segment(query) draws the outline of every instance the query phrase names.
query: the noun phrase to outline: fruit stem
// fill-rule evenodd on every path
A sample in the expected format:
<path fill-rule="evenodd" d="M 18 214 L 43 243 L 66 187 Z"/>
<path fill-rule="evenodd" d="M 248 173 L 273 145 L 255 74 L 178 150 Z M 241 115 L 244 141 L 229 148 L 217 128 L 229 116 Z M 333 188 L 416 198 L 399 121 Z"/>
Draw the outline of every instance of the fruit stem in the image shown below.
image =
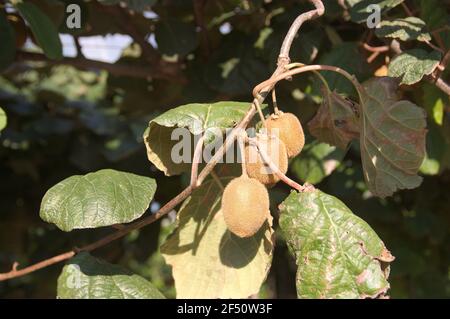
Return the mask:
<path fill-rule="evenodd" d="M 237 142 L 239 146 L 241 163 L 242 173 L 243 176 L 248 176 L 247 171 L 246 165 L 245 150 L 244 144 L 246 139 L 248 139 L 244 130 L 239 136 L 237 140 Z"/>
<path fill-rule="evenodd" d="M 257 110 L 262 123 L 263 127 L 267 129 L 265 121 L 265 118 L 262 111 L 261 106 L 258 100 L 256 99 L 254 104 L 255 104 Z"/>
<path fill-rule="evenodd" d="M 314 189 L 315 188 L 311 185 L 304 186 L 299 184 L 282 173 L 278 166 L 272 161 L 270 157 L 264 150 L 261 144 L 257 139 L 253 138 L 248 138 L 248 142 L 253 145 L 256 146 L 260 155 L 263 160 L 270 168 L 280 179 L 282 181 L 291 187 L 295 189 L 300 192 L 305 192 L 310 191 Z"/>
<path fill-rule="evenodd" d="M 274 112 L 277 116 L 279 114 L 279 110 L 277 102 L 277 100 L 276 91 L 275 86 L 272 91 L 272 99 L 274 111 Z"/>

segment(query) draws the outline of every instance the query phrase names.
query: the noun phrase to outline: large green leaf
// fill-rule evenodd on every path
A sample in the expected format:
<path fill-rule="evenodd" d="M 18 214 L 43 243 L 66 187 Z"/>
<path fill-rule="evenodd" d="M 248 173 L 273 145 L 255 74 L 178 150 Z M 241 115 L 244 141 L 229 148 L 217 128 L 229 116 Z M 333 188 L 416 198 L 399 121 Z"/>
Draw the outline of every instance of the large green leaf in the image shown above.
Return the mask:
<path fill-rule="evenodd" d="M 297 293 L 300 298 L 375 298 L 384 294 L 390 288 L 387 280 L 389 269 L 388 263 L 394 259 L 381 240 L 368 224 L 354 214 L 339 200 L 318 190 L 300 193 L 293 191 L 281 205 L 280 226 L 298 266 L 296 279 Z"/>
<path fill-rule="evenodd" d="M 402 3 L 405 0 L 344 0 L 350 9 L 351 19 L 355 22 L 362 23 L 366 23 L 370 15 L 375 13 L 371 5 L 377 5 L 381 11 L 381 13 L 385 13 L 391 9 Z"/>
<path fill-rule="evenodd" d="M 165 298 L 150 282 L 143 278 L 130 272 L 120 266 L 111 264 L 93 257 L 87 253 L 82 252 L 70 260 L 64 268 L 58 279 L 57 292 L 57 297 L 64 299 L 163 299 Z"/>
<path fill-rule="evenodd" d="M 429 53 L 421 49 L 412 49 L 414 50 L 405 51 L 391 61 L 388 68 L 388 75 L 391 77 L 401 78 L 401 84 L 411 85 L 421 81 L 423 77 L 432 73 L 440 63 L 441 54 L 436 51 Z"/>
<path fill-rule="evenodd" d="M 360 141 L 361 155 L 365 179 L 371 192 L 375 195 L 381 197 L 389 196 L 399 189 L 411 189 L 419 186 L 422 180 L 417 174 L 425 155 L 426 117 L 425 111 L 411 102 L 405 100 L 397 101 L 395 94 L 397 87 L 393 79 L 385 77 L 383 78 L 375 78 L 365 83 L 362 108 Z"/>
<path fill-rule="evenodd" d="M 177 54 L 184 55 L 188 54 L 196 48 L 198 44 L 198 39 L 194 24 L 185 23 L 175 19 L 164 19 L 156 26 L 155 33 L 155 38 L 158 45 L 158 50 L 167 55 L 173 55 Z"/>
<path fill-rule="evenodd" d="M 62 47 L 57 28 L 47 15 L 42 12 L 35 4 L 28 2 L 20 2 L 15 5 L 19 12 L 28 23 L 33 34 L 47 57 L 51 59 L 62 59 Z"/>
<path fill-rule="evenodd" d="M 342 149 L 346 149 L 349 142 L 354 139 L 359 137 L 359 131 L 360 131 L 358 118 L 359 106 L 336 93 L 323 90 L 324 99 L 314 118 L 308 123 L 308 127 L 311 134 L 319 140 L 328 144 L 336 146 Z"/>
<path fill-rule="evenodd" d="M 386 20 L 381 22 L 379 26 L 375 31 L 375 32 L 378 37 L 395 38 L 404 41 L 412 40 L 425 41 L 430 41 L 431 37 L 429 33 L 425 31 L 426 25 L 424 21 L 418 18 L 414 17 L 408 17 L 392 20 Z"/>
<path fill-rule="evenodd" d="M 223 133 L 227 128 L 231 128 L 242 119 L 250 107 L 250 104 L 245 102 L 233 102 L 228 102 L 207 103 L 203 104 L 197 103 L 183 105 L 170 110 L 150 121 L 149 127 L 144 134 L 144 139 L 147 150 L 147 154 L 148 158 L 156 167 L 167 175 L 175 175 L 190 170 L 191 164 L 184 161 L 180 163 L 176 163 L 172 157 L 172 151 L 175 144 L 182 143 L 176 140 L 179 136 L 177 135 L 172 138 L 172 133 L 175 128 L 187 128 L 192 135 L 205 134 L 205 145 L 212 142 L 218 130 Z M 183 142 L 191 143 L 189 151 L 193 150 L 194 142 L 196 142 L 192 140 Z M 188 159 L 192 159 L 191 153 Z"/>
<path fill-rule="evenodd" d="M 273 232 L 269 222 L 265 223 L 258 233 L 249 238 L 239 238 L 227 230 L 221 209 L 221 199 L 224 187 L 235 175 L 229 167 L 227 166 L 216 174 L 220 175 L 217 180 L 211 179 L 206 180 L 183 204 L 178 214 L 178 227 L 161 247 L 161 251 L 166 261 L 172 268 L 178 298 L 246 298 L 258 292 L 267 275 L 271 263 L 273 246 L 272 238 Z"/>
<path fill-rule="evenodd" d="M 322 180 L 333 172 L 341 162 L 346 152 L 334 146 L 315 140 L 306 144 L 301 153 L 301 156 L 296 157 L 290 164 L 290 168 L 297 176 L 302 181 L 312 184 L 320 183 Z"/>
<path fill-rule="evenodd" d="M 14 30 L 8 21 L 4 13 L 0 11 L 0 43 L 2 43 L 2 48 L 0 51 L 0 72 L 6 68 L 14 61 L 15 55 L 15 49 L 16 47 Z"/>
<path fill-rule="evenodd" d="M 47 191 L 41 203 L 40 215 L 43 220 L 54 224 L 63 231 L 69 231 L 76 229 L 92 228 L 130 222 L 140 217 L 148 208 L 156 189 L 156 182 L 150 178 L 108 169 L 104 169 L 93 173 L 72 176 L 60 182 Z"/>
<path fill-rule="evenodd" d="M 6 114 L 2 108 L 0 108 L 0 131 L 1 131 L 6 127 L 7 123 L 7 118 Z"/>

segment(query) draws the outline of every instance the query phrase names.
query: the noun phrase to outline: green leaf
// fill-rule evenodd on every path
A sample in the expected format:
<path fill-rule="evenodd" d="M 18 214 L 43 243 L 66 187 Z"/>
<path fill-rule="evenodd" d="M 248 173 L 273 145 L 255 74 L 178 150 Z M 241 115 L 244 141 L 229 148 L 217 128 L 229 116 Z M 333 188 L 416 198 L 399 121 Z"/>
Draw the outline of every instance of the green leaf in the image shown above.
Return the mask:
<path fill-rule="evenodd" d="M 317 190 L 308 192 L 300 193 L 293 191 L 280 206 L 280 226 L 298 266 L 296 278 L 297 293 L 299 298 L 374 298 L 384 295 L 389 288 L 388 278 L 389 270 L 388 263 L 395 260 L 377 235 L 367 223 L 352 213 L 348 207 L 338 199 Z"/>
<path fill-rule="evenodd" d="M 57 28 L 47 15 L 42 12 L 37 6 L 29 2 L 19 2 L 15 5 L 19 12 L 28 23 L 34 36 L 48 58 L 57 60 L 62 58 L 62 47 Z"/>
<path fill-rule="evenodd" d="M 406 100 L 397 101 L 396 94 L 397 87 L 394 80 L 387 77 L 371 79 L 364 84 L 361 124 L 360 149 L 365 179 L 371 192 L 375 195 L 381 197 L 389 196 L 399 189 L 411 189 L 419 186 L 423 178 L 416 175 L 425 156 L 426 115 L 423 109 Z"/>
<path fill-rule="evenodd" d="M 333 172 L 341 162 L 346 152 L 334 146 L 314 140 L 314 141 L 306 144 L 301 153 L 301 156 L 296 157 L 291 163 L 290 167 L 294 174 L 301 180 L 311 184 L 315 184 L 319 183 Z"/>
<path fill-rule="evenodd" d="M 57 298 L 66 299 L 164 299 L 165 297 L 147 280 L 117 265 L 111 264 L 93 257 L 87 253 L 83 252 L 68 261 L 58 279 L 57 290 Z"/>
<path fill-rule="evenodd" d="M 429 53 L 421 49 L 412 49 L 404 52 L 392 60 L 388 68 L 388 74 L 390 77 L 401 78 L 401 84 L 411 85 L 421 81 L 423 77 L 432 73 L 440 63 L 441 54 L 436 51 Z"/>
<path fill-rule="evenodd" d="M 381 22 L 375 32 L 378 37 L 393 38 L 403 41 L 416 40 L 425 42 L 426 41 L 430 41 L 431 37 L 429 33 L 424 31 L 426 25 L 424 21 L 418 18 L 414 17 L 409 17 L 392 20 L 386 20 Z"/>
<path fill-rule="evenodd" d="M 172 141 L 172 133 L 175 128 L 186 128 L 194 135 L 205 133 L 205 144 L 211 144 L 219 129 L 223 134 L 226 129 L 235 126 L 244 116 L 251 106 L 246 102 L 233 102 L 228 102 L 207 103 L 203 104 L 197 103 L 183 105 L 170 110 L 150 121 L 148 129 L 144 132 L 144 139 L 147 150 L 147 154 L 149 161 L 153 163 L 156 167 L 167 175 L 176 175 L 190 170 L 190 162 L 175 163 L 172 158 L 172 151 L 174 146 L 182 142 L 177 141 L 178 135 L 176 135 Z M 195 142 L 191 140 L 191 146 L 188 151 L 191 151 Z M 192 152 L 188 157 L 192 160 Z"/>
<path fill-rule="evenodd" d="M 216 172 L 219 176 L 218 180 L 210 179 L 206 180 L 183 204 L 178 214 L 178 227 L 161 247 L 161 251 L 167 263 L 171 265 L 177 293 L 177 298 L 246 298 L 258 292 L 268 273 L 271 264 L 273 245 L 272 237 L 273 231 L 269 222 L 265 223 L 258 233 L 249 238 L 239 238 L 227 230 L 221 209 L 221 199 L 224 187 L 236 174 L 225 164 L 225 168 Z"/>
<path fill-rule="evenodd" d="M 382 14 L 383 14 L 400 4 L 405 0 L 345 0 L 346 3 L 350 10 L 351 19 L 355 22 L 362 23 L 366 23 L 370 15 L 374 13 L 373 8 L 372 11 L 370 5 L 378 5 L 380 9 Z"/>
<path fill-rule="evenodd" d="M 72 176 L 60 182 L 47 191 L 41 203 L 40 216 L 46 222 L 53 223 L 63 231 L 70 231 L 74 229 L 94 228 L 130 222 L 140 217 L 147 210 L 156 190 L 156 182 L 150 178 L 108 169 L 104 169 L 93 173 Z"/>
<path fill-rule="evenodd" d="M 169 55 L 186 55 L 195 49 L 198 45 L 198 39 L 194 24 L 185 23 L 175 19 L 165 19 L 156 25 L 155 34 L 155 38 L 158 45 L 158 50 L 164 54 Z"/>
<path fill-rule="evenodd" d="M 314 118 L 308 123 L 309 132 L 320 141 L 333 145 L 345 150 L 349 142 L 354 139 L 359 137 L 359 120 L 358 118 L 359 106 L 347 99 L 334 92 L 330 92 L 324 89 L 323 91 L 324 99 Z"/>
<path fill-rule="evenodd" d="M 3 12 L 0 12 L 0 43 L 2 43 L 2 48 L 0 51 L 0 72 L 9 67 L 12 62 L 13 62 L 15 58 L 16 46 L 14 30 L 8 21 L 7 18 Z"/>
<path fill-rule="evenodd" d="M 450 150 L 450 145 L 446 140 L 444 136 L 445 132 L 445 128 L 432 124 L 428 126 L 429 131 L 427 135 L 426 149 L 427 149 L 425 158 L 420 168 L 420 173 L 427 175 L 437 175 L 446 168 L 446 157 Z"/>
<path fill-rule="evenodd" d="M 0 108 L 0 131 L 2 131 L 7 125 L 7 118 L 6 114 L 2 108 Z"/>

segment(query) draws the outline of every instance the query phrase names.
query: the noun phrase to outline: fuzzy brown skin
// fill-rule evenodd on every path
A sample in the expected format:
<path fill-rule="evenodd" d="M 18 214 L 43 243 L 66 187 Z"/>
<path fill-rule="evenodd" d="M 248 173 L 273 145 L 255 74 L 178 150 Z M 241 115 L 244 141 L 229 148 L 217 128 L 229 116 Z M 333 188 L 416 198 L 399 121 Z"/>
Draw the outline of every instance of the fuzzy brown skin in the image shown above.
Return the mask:
<path fill-rule="evenodd" d="M 273 174 L 270 169 L 265 163 L 261 157 L 256 146 L 250 145 L 246 145 L 245 150 L 246 167 L 248 176 L 256 179 L 268 187 L 275 185 L 280 179 L 277 175 Z M 274 164 L 279 167 L 280 171 L 284 174 L 288 171 L 288 159 L 286 147 L 282 141 L 276 137 L 258 136 L 258 140 L 263 146 L 263 148 Z"/>
<path fill-rule="evenodd" d="M 244 176 L 233 179 L 225 188 L 222 198 L 222 212 L 229 231 L 238 236 L 243 238 L 253 236 L 261 228 L 268 216 L 269 212 L 269 197 L 266 187 L 255 179 Z"/>
<path fill-rule="evenodd" d="M 277 114 L 273 114 L 265 121 L 267 129 L 269 134 L 276 134 L 285 145 L 289 159 L 296 156 L 300 153 L 304 146 L 305 140 L 303 129 L 301 124 L 299 120 L 295 115 L 291 113 L 286 113 L 280 112 Z"/>

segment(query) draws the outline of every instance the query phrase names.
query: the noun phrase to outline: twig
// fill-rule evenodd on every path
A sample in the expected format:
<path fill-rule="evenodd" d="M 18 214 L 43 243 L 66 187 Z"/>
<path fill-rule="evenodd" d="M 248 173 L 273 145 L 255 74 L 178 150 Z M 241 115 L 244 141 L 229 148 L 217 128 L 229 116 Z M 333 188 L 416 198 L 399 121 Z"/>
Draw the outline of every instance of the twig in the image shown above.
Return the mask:
<path fill-rule="evenodd" d="M 191 175 L 190 185 L 193 186 L 199 186 L 197 185 L 198 171 L 198 166 L 201 161 L 202 149 L 204 144 L 205 132 L 199 139 L 197 143 L 195 148 L 192 162 Z"/>
<path fill-rule="evenodd" d="M 190 185 L 179 194 L 159 209 L 159 211 L 138 221 L 130 224 L 100 239 L 93 243 L 78 249 L 74 249 L 70 251 L 48 259 L 27 267 L 20 270 L 14 269 L 7 273 L 0 274 L 0 281 L 22 276 L 46 267 L 71 258 L 77 253 L 83 251 L 92 251 L 126 235 L 130 232 L 150 224 L 167 214 L 188 197 L 197 186 Z M 241 121 L 237 124 L 223 144 L 201 172 L 198 177 L 196 185 L 201 185 L 206 176 L 210 174 L 219 160 L 231 146 L 241 130 L 246 127 L 256 112 L 255 101 L 262 103 L 274 84 L 269 84 L 260 88 L 260 92 L 252 103 L 250 108 Z M 287 55 L 279 57 L 278 61 L 278 65 L 271 78 L 275 78 L 285 70 L 285 66 L 289 60 L 289 47 L 293 39 L 301 24 L 295 27 L 291 27 L 286 36 L 292 38 L 285 46 L 284 50 Z M 311 0 L 317 9 L 309 12 L 308 19 L 312 19 L 321 15 L 325 12 L 322 2 L 318 0 Z M 308 18 L 302 18 L 304 22 Z"/>
<path fill-rule="evenodd" d="M 260 155 L 264 162 L 267 164 L 274 174 L 276 174 L 280 179 L 282 181 L 291 187 L 301 192 L 307 191 L 311 190 L 311 187 L 305 186 L 303 186 L 294 181 L 281 172 L 281 171 L 277 165 L 272 161 L 270 157 L 265 151 L 261 144 L 257 139 L 253 138 L 249 138 L 248 141 L 251 144 L 257 147 Z"/>
<path fill-rule="evenodd" d="M 45 62 L 50 65 L 70 65 L 80 69 L 96 69 L 105 70 L 115 75 L 122 76 L 128 76 L 138 78 L 155 78 L 168 79 L 182 83 L 186 83 L 186 78 L 179 73 L 179 68 L 174 65 L 167 68 L 162 68 L 158 66 L 146 66 L 123 63 L 109 63 L 81 58 L 70 58 L 66 57 L 60 60 L 49 60 L 45 55 L 37 53 L 22 51 L 16 53 L 16 60 L 23 61 L 30 61 Z"/>

